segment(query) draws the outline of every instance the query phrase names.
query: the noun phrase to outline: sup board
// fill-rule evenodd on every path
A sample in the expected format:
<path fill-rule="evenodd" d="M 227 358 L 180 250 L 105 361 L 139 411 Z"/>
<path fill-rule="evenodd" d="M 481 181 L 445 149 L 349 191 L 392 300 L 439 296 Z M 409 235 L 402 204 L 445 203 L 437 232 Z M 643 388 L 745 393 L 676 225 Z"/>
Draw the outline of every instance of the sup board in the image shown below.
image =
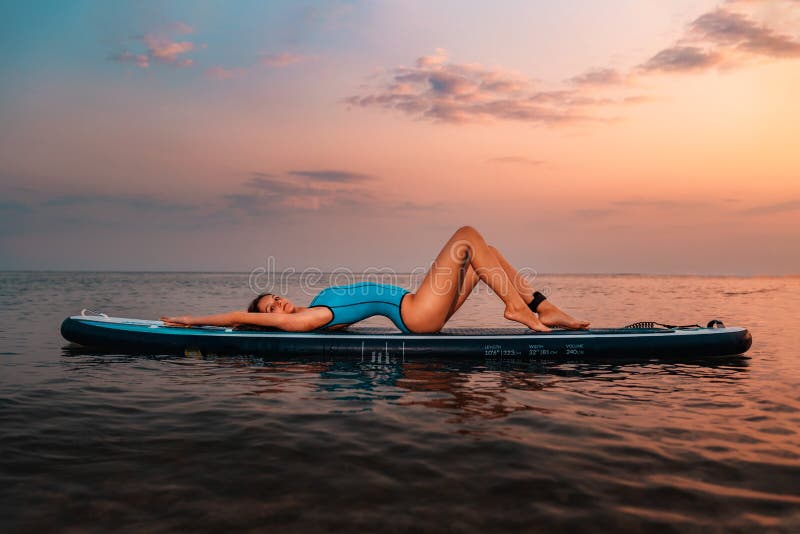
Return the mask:
<path fill-rule="evenodd" d="M 371 361 L 392 361 L 410 356 L 454 358 L 567 359 L 614 358 L 691 358 L 742 354 L 750 348 L 752 341 L 750 332 L 744 327 L 725 327 L 720 321 L 711 321 L 708 327 L 642 328 L 615 328 L 580 330 L 555 330 L 543 333 L 524 328 L 447 328 L 436 334 L 405 334 L 388 328 L 353 327 L 338 331 L 288 332 L 273 330 L 245 330 L 222 327 L 166 327 L 162 321 L 79 315 L 66 318 L 61 325 L 61 333 L 66 340 L 84 347 L 106 349 L 120 353 L 143 352 L 171 354 L 199 353 L 204 354 L 234 354 L 277 357 L 314 356 L 325 358 L 359 358 Z"/>

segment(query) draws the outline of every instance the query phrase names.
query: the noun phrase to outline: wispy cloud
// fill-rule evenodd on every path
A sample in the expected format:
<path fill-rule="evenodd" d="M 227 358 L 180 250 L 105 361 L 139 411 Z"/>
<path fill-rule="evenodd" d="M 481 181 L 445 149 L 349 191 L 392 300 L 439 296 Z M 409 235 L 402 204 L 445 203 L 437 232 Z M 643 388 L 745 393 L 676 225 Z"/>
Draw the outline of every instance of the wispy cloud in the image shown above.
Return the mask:
<path fill-rule="evenodd" d="M 639 78 L 656 74 L 701 71 L 716 67 L 732 67 L 746 64 L 756 59 L 773 60 L 800 57 L 800 41 L 761 22 L 741 7 L 763 3 L 767 0 L 733 0 L 698 17 L 688 25 L 673 44 L 657 52 L 638 65 L 626 70 L 604 67 L 591 69 L 567 79 L 567 88 L 543 89 L 517 72 L 497 67 L 491 68 L 469 63 L 451 63 L 445 52 L 438 48 L 434 54 L 418 58 L 413 67 L 398 67 L 387 70 L 358 94 L 345 98 L 344 102 L 350 106 L 383 108 L 397 111 L 419 119 L 426 119 L 438 122 L 459 123 L 489 119 L 512 120 L 551 125 L 566 124 L 581 121 L 603 121 L 611 119 L 612 106 L 636 104 L 650 100 L 647 94 L 632 94 L 610 97 L 607 90 L 612 89 L 618 93 L 629 91 Z M 780 5 L 789 11 L 800 8 L 800 1 L 777 0 L 771 8 Z"/>
<path fill-rule="evenodd" d="M 740 50 L 756 54 L 772 57 L 797 57 L 800 53 L 800 44 L 792 36 L 777 33 L 776 31 L 749 18 L 743 14 L 721 8 L 698 17 L 690 26 L 690 35 L 686 37 L 728 46 L 733 46 Z"/>
<path fill-rule="evenodd" d="M 269 194 L 278 196 L 283 195 L 304 194 L 310 191 L 310 184 L 307 182 L 290 181 L 285 179 L 275 177 L 261 173 L 255 173 L 252 177 L 245 182 L 245 186 L 263 191 Z"/>
<path fill-rule="evenodd" d="M 184 198 L 131 193 L 93 192 L 86 190 L 69 191 L 56 184 L 48 191 L 40 190 L 27 192 L 8 184 L 0 185 L 0 236 L 17 236 L 33 234 L 51 235 L 55 232 L 73 232 L 77 230 L 146 229 L 193 230 L 215 226 L 244 224 L 269 221 L 298 222 L 309 216 L 319 216 L 321 221 L 329 221 L 331 217 L 367 217 L 371 219 L 399 217 L 442 209 L 442 203 L 415 202 L 381 194 L 378 178 L 366 174 L 349 171 L 310 170 L 301 174 L 255 172 L 246 177 L 240 187 L 227 194 Z"/>
<path fill-rule="evenodd" d="M 574 84 L 581 86 L 603 86 L 623 83 L 625 80 L 625 76 L 617 70 L 612 68 L 599 68 L 593 69 L 573 77 L 568 80 Z"/>
<path fill-rule="evenodd" d="M 598 207 L 576 209 L 571 213 L 574 217 L 584 220 L 598 220 L 624 214 L 631 217 L 635 213 L 641 214 L 641 210 L 668 212 L 690 213 L 710 204 L 702 201 L 649 198 L 628 198 L 610 201 Z"/>
<path fill-rule="evenodd" d="M 244 185 L 255 192 L 250 195 L 231 194 L 227 197 L 232 203 L 232 207 L 240 209 L 252 215 L 287 208 L 302 210 L 317 211 L 339 207 L 367 204 L 373 198 L 372 193 L 363 187 L 363 182 L 374 179 L 369 175 L 350 171 L 338 170 L 292 170 L 281 176 L 261 172 L 253 173 Z"/>
<path fill-rule="evenodd" d="M 797 199 L 788 201 L 766 205 L 759 206 L 740 211 L 740 213 L 747 215 L 766 215 L 796 211 L 800 211 L 800 200 Z"/>
<path fill-rule="evenodd" d="M 71 192 L 58 183 L 52 183 L 49 188 L 26 192 L 4 184 L 0 189 L 0 196 L 11 199 L 0 203 L 0 235 L 27 235 L 39 233 L 49 235 L 61 232 L 73 232 L 77 229 L 100 228 L 107 230 L 114 228 L 155 228 L 167 226 L 171 229 L 184 228 L 196 228 L 199 223 L 205 223 L 209 210 L 213 210 L 213 206 L 208 206 L 203 203 L 142 194 L 105 192 L 101 193 L 75 189 Z"/>
<path fill-rule="evenodd" d="M 282 52 L 278 53 L 270 53 L 260 55 L 255 63 L 241 67 L 227 67 L 219 65 L 206 69 L 204 73 L 206 77 L 217 80 L 227 80 L 241 78 L 245 77 L 257 70 L 265 68 L 274 69 L 278 69 L 315 59 L 315 56 L 298 54 L 287 52 Z"/>
<path fill-rule="evenodd" d="M 368 107 L 374 106 L 390 109 L 421 118 L 454 123 L 491 119 L 514 120 L 550 124 L 589 120 L 604 120 L 600 112 L 592 107 L 614 103 L 611 98 L 594 96 L 574 89 L 552 90 L 538 89 L 533 82 L 513 71 L 472 64 L 449 63 L 443 50 L 437 50 L 435 54 L 418 58 L 414 67 L 400 67 L 389 70 L 376 86 L 362 94 L 348 97 L 344 101 L 351 106 Z"/>
<path fill-rule="evenodd" d="M 42 202 L 42 206 L 49 207 L 62 207 L 96 205 L 108 205 L 127 208 L 141 212 L 162 211 L 168 212 L 194 210 L 195 206 L 188 204 L 174 202 L 146 195 L 114 194 L 102 194 L 88 193 L 86 194 L 65 194 L 52 197 Z"/>
<path fill-rule="evenodd" d="M 673 45 L 658 52 L 638 67 L 644 71 L 691 71 L 702 70 L 717 66 L 733 67 L 746 64 L 756 59 L 800 58 L 800 42 L 791 35 L 781 33 L 751 17 L 749 14 L 736 10 L 737 6 L 763 3 L 758 1 L 745 2 L 738 0 L 699 16 L 689 24 L 683 34 Z M 794 10 L 800 3 L 777 1 L 775 7 L 782 5 L 785 9 Z"/>
<path fill-rule="evenodd" d="M 506 156 L 504 157 L 497 157 L 488 159 L 487 162 L 490 163 L 511 164 L 533 166 L 541 166 L 546 162 L 543 160 L 539 160 L 531 159 L 519 156 Z"/>
<path fill-rule="evenodd" d="M 283 217 L 296 213 L 336 214 L 384 216 L 398 215 L 406 212 L 438 209 L 439 204 L 434 204 L 388 200 L 378 195 L 368 186 L 378 179 L 371 175 L 349 171 L 335 170 L 305 170 L 301 171 L 290 171 L 282 175 L 260 172 L 254 173 L 242 184 L 248 191 L 241 193 L 234 193 L 224 196 L 229 208 L 248 216 L 269 217 L 279 213 Z"/>
<path fill-rule="evenodd" d="M 618 207 L 641 208 L 676 209 L 703 206 L 706 202 L 698 201 L 679 200 L 665 199 L 632 198 L 613 201 L 610 203 Z"/>
<path fill-rule="evenodd" d="M 721 54 L 712 50 L 707 50 L 694 46 L 674 46 L 660 51 L 639 67 L 645 71 L 684 71 L 701 70 L 719 64 L 723 58 Z"/>
<path fill-rule="evenodd" d="M 141 68 L 148 68 L 150 64 L 150 58 L 148 54 L 135 54 L 128 51 L 124 51 L 119 53 L 113 54 L 108 57 L 109 60 L 121 63 L 132 63 Z"/>
<path fill-rule="evenodd" d="M 175 40 L 172 36 L 193 33 L 193 27 L 181 22 L 177 22 L 153 32 L 130 37 L 132 41 L 139 42 L 145 50 L 131 51 L 126 49 L 120 52 L 112 54 L 108 57 L 109 60 L 124 63 L 131 63 L 141 68 L 148 68 L 154 63 L 183 67 L 192 66 L 193 60 L 185 55 L 197 49 L 192 41 L 185 40 L 181 41 Z"/>
<path fill-rule="evenodd" d="M 339 170 L 293 170 L 288 173 L 293 176 L 297 176 L 304 177 L 319 181 L 328 182 L 346 183 L 361 182 L 374 179 L 374 177 L 366 174 Z"/>
<path fill-rule="evenodd" d="M 152 60 L 162 64 L 178 66 L 192 66 L 193 60 L 182 56 L 196 49 L 194 43 L 189 41 L 183 41 L 179 42 L 155 35 L 145 35 L 143 40 L 147 47 L 147 54 Z"/>

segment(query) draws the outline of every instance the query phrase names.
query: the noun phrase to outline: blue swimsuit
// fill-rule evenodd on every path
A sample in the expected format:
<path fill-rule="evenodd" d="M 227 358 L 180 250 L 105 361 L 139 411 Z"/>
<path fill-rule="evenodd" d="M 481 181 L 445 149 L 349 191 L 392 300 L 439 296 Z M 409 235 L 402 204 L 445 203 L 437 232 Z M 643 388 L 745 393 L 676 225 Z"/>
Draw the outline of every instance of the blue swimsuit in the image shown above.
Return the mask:
<path fill-rule="evenodd" d="M 404 296 L 410 292 L 405 289 L 397 286 L 368 282 L 363 282 L 348 285 L 328 287 L 320 292 L 312 301 L 309 307 L 315 307 L 320 306 L 329 308 L 333 315 L 332 320 L 320 328 L 343 324 L 351 324 L 375 315 L 381 315 L 387 317 L 404 333 L 411 333 L 403 322 L 400 311 L 400 306 Z"/>

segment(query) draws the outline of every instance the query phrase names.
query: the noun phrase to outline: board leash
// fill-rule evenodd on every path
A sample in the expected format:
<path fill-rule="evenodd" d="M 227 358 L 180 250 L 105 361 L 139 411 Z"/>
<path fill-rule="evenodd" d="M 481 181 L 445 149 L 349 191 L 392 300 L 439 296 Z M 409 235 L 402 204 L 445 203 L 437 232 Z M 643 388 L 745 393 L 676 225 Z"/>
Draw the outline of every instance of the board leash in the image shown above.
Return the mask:
<path fill-rule="evenodd" d="M 654 329 L 659 327 L 667 329 L 701 328 L 703 328 L 700 324 L 680 325 L 672 325 L 651 321 L 641 321 L 622 327 L 624 329 Z M 720 320 L 714 319 L 707 324 L 706 328 L 724 328 L 724 324 Z"/>

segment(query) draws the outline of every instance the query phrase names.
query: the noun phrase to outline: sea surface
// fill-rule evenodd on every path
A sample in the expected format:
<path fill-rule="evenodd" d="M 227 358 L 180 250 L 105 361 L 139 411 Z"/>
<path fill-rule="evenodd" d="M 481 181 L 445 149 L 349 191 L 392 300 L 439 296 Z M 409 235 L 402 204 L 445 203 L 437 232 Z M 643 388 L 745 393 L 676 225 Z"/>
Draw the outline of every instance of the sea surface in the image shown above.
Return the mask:
<path fill-rule="evenodd" d="M 63 318 L 87 308 L 122 317 L 157 318 L 163 314 L 204 314 L 243 308 L 252 296 L 249 274 L 147 273 L 0 273 L 0 532 L 72 531 L 77 532 L 262 531 L 565 531 L 800 531 L 800 277 L 605 276 L 539 275 L 534 284 L 548 291 L 552 301 L 601 328 L 648 320 L 684 325 L 716 319 L 750 328 L 754 345 L 745 356 L 687 361 L 568 361 L 558 362 L 421 360 L 382 364 L 278 358 L 271 360 L 242 357 L 141 356 L 68 350 L 58 330 Z M 498 297 L 482 289 L 452 319 L 450 326 L 507 326 Z M 289 280 L 285 294 L 303 306 L 312 299 L 298 281 Z M 390 325 L 385 318 L 371 318 L 365 325 Z"/>

